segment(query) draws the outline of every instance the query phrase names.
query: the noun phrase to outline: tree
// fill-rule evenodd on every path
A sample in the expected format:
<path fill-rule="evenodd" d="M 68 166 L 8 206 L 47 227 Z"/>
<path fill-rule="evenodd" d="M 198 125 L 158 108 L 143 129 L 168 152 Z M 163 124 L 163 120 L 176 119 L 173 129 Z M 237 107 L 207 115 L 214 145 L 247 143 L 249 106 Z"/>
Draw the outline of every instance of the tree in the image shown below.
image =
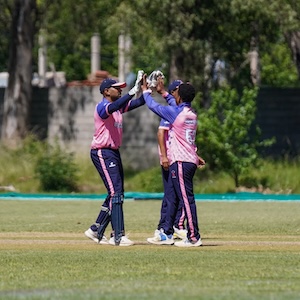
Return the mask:
<path fill-rule="evenodd" d="M 198 136 L 197 140 L 198 148 L 204 158 L 208 163 L 208 167 L 213 170 L 222 170 L 230 175 L 234 180 L 236 188 L 238 187 L 241 175 L 246 173 L 250 166 L 255 165 L 258 159 L 258 147 L 265 147 L 270 145 L 274 140 L 268 140 L 260 141 L 259 136 L 260 132 L 258 127 L 255 128 L 255 134 L 250 135 L 250 131 L 255 118 L 256 106 L 257 89 L 251 89 L 245 88 L 240 96 L 236 89 L 232 89 L 227 87 L 212 92 L 212 99 L 211 106 L 206 110 L 201 110 L 199 114 Z"/>
<path fill-rule="evenodd" d="M 4 2 L 4 0 L 0 0 L 1 13 L 0 16 L 0 34 L 1 32 L 0 39 L 0 72 L 5 71 L 8 69 L 8 52 L 10 36 L 10 24 L 11 16 L 10 5 L 8 5 L 4 4 L 9 2 Z"/>
<path fill-rule="evenodd" d="M 287 0 L 288 5 L 289 4 L 293 11 L 294 15 L 292 19 L 288 24 L 288 25 L 283 28 L 284 35 L 287 43 L 290 48 L 292 54 L 292 58 L 295 65 L 297 69 L 299 81 L 300 79 L 300 32 L 299 28 L 300 12 L 300 5 L 299 1 L 289 0 Z"/>
<path fill-rule="evenodd" d="M 17 141 L 25 137 L 27 133 L 29 119 L 30 103 L 32 92 L 31 84 L 32 72 L 32 60 L 34 29 L 34 23 L 36 11 L 36 0 L 15 0 L 12 10 L 12 25 L 11 30 L 12 34 L 10 42 L 9 63 L 8 67 L 9 77 L 8 86 L 5 92 L 3 117 L 2 130 L 2 137 L 4 141 Z"/>
<path fill-rule="evenodd" d="M 225 65 L 224 71 L 228 82 L 232 87 L 240 88 L 247 86 L 260 85 L 261 77 L 261 57 L 275 44 L 282 38 L 283 32 L 288 29 L 290 30 L 295 22 L 295 9 L 285 0 L 278 0 L 270 2 L 266 0 L 245 1 L 241 0 L 203 0 L 175 1 L 146 0 L 140 1 L 124 0 L 111 17 L 110 28 L 114 28 L 114 32 L 126 29 L 133 39 L 133 62 L 140 63 L 144 53 L 151 54 L 152 59 L 147 60 L 149 67 L 158 62 L 157 67 L 163 66 L 169 81 L 179 77 L 184 80 L 189 80 L 202 92 L 204 100 L 209 97 L 209 92 L 212 87 L 218 87 L 213 80 L 215 63 L 221 60 Z"/>
<path fill-rule="evenodd" d="M 121 4 L 122 0 L 115 1 L 113 6 L 110 1 L 88 0 L 79 0 L 75 1 L 71 0 L 59 0 L 54 4 L 45 12 L 43 22 L 41 26 L 43 29 L 47 43 L 47 52 L 49 62 L 53 63 L 56 70 L 64 71 L 68 81 L 75 80 L 82 80 L 86 79 L 91 70 L 90 68 L 91 38 L 94 33 L 99 33 L 101 41 L 101 69 L 105 70 L 114 75 L 118 74 L 118 58 L 117 54 L 119 32 L 108 35 L 106 31 L 108 19 Z M 117 21 L 122 22 L 122 19 Z"/>
<path fill-rule="evenodd" d="M 275 45 L 272 45 L 269 50 L 264 53 L 261 58 L 262 66 L 261 72 L 262 74 L 262 86 L 283 87 L 293 87 L 300 86 L 300 81 L 299 83 L 297 69 L 291 58 L 290 51 L 286 43 L 281 42 Z"/>

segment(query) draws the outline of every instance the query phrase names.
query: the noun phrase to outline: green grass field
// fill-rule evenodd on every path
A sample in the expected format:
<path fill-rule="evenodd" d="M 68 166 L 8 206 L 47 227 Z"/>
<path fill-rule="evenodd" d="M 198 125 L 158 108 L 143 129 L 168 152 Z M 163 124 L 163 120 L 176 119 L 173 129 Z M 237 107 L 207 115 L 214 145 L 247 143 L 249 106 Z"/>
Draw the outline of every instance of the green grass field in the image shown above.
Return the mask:
<path fill-rule="evenodd" d="M 152 235 L 159 219 L 160 201 L 127 201 L 124 206 L 126 230 L 129 237 L 137 244 L 130 247 L 116 247 L 107 245 L 98 245 L 86 238 L 83 233 L 97 216 L 102 201 L 34 201 L 2 200 L 0 206 L 0 299 L 271 299 L 300 299 L 300 202 L 197 202 L 199 221 L 204 247 L 185 249 L 172 246 L 157 246 L 147 244 L 146 239 Z"/>

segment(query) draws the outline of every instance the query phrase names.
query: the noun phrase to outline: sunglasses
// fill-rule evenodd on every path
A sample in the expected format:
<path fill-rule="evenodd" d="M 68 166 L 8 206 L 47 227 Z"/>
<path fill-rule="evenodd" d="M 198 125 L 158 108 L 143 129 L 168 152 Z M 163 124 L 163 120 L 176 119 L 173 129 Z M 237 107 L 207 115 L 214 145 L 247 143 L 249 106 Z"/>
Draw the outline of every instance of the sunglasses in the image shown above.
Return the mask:
<path fill-rule="evenodd" d="M 121 87 L 110 86 L 112 87 L 109 88 L 113 88 L 119 91 L 120 89 L 121 91 Z"/>

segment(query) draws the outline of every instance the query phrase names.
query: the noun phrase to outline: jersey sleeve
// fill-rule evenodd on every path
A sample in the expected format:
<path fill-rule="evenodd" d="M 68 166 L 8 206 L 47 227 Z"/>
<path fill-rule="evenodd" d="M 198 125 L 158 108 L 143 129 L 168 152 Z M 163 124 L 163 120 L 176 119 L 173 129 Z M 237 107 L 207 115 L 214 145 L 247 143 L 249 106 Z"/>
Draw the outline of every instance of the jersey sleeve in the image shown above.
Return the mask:
<path fill-rule="evenodd" d="M 128 111 L 130 111 L 141 106 L 145 104 L 145 101 L 143 96 L 142 94 L 139 98 L 132 100 L 129 101 L 126 106 L 122 109 L 122 113 L 124 113 Z"/>
<path fill-rule="evenodd" d="M 98 116 L 99 114 L 100 118 L 105 119 L 114 112 L 118 110 L 123 109 L 128 103 L 133 96 L 126 94 L 126 95 L 111 103 L 105 98 L 100 102 L 98 103 L 97 108 Z"/>
<path fill-rule="evenodd" d="M 108 118 L 109 114 L 107 110 L 108 106 L 109 106 L 109 102 L 105 99 L 102 100 L 104 101 L 99 102 L 97 105 L 96 109 L 98 114 L 100 118 L 104 119 Z"/>
<path fill-rule="evenodd" d="M 152 97 L 150 92 L 148 91 L 144 91 L 143 93 L 145 101 L 149 109 L 159 116 L 167 121 L 172 124 L 176 118 L 178 114 L 178 111 L 177 106 L 164 106 L 156 102 Z"/>
<path fill-rule="evenodd" d="M 176 106 L 177 104 L 175 99 L 172 95 L 167 92 L 163 95 L 163 96 L 166 101 L 168 104 L 168 105 L 172 106 Z"/>
<path fill-rule="evenodd" d="M 169 130 L 170 124 L 169 122 L 163 119 L 162 118 L 159 125 L 159 129 Z"/>
<path fill-rule="evenodd" d="M 108 110 L 109 114 L 113 113 L 113 112 L 118 110 L 123 109 L 128 105 L 128 101 L 130 101 L 132 99 L 133 95 L 125 94 L 127 95 L 125 95 L 117 100 L 109 104 L 109 106 Z"/>

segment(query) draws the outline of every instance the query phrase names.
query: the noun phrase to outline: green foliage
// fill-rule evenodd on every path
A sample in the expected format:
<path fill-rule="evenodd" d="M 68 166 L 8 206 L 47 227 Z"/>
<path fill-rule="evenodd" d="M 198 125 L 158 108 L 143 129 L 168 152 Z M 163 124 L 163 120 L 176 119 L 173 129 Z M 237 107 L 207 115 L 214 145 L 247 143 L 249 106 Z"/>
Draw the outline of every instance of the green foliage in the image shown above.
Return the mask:
<path fill-rule="evenodd" d="M 118 40 L 118 35 L 106 35 L 107 18 L 112 14 L 121 1 L 115 1 L 113 6 L 109 1 L 102 1 L 94 0 L 84 1 L 80 0 L 75 3 L 72 1 L 62 1 L 50 3 L 45 13 L 41 27 L 46 34 L 47 42 L 47 53 L 49 57 L 48 61 L 54 63 L 56 70 L 64 71 L 68 80 L 81 80 L 86 79 L 90 71 L 91 36 L 95 33 L 99 33 L 101 40 L 101 69 L 109 72 L 115 76 L 118 72 L 117 58 Z"/>
<path fill-rule="evenodd" d="M 42 156 L 46 156 L 45 152 L 48 146 L 29 137 L 18 149 L 12 150 L 5 147 L 0 144 L 0 188 L 10 186 L 18 192 L 25 193 L 36 193 L 44 191 L 41 184 L 40 177 L 36 172 L 37 162 Z M 283 160 L 275 161 L 268 159 L 259 159 L 256 165 L 251 165 L 245 174 L 241 175 L 239 180 L 241 188 L 245 187 L 269 193 L 285 193 L 300 194 L 299 170 L 300 164 L 300 157 L 290 160 Z M 218 168 L 212 169 L 209 154 L 202 151 L 204 147 L 200 146 L 201 155 L 207 160 L 207 166 L 203 169 L 197 171 L 194 178 L 194 192 L 197 194 L 207 194 L 235 192 L 236 188 L 234 182 L 225 168 L 222 172 Z M 72 164 L 76 165 L 76 188 L 69 190 L 84 193 L 106 194 L 106 189 L 89 157 L 84 156 L 72 157 Z M 158 165 L 157 167 L 141 172 L 130 170 L 126 166 L 124 170 L 125 178 L 125 192 L 163 192 L 161 174 L 161 170 Z M 55 190 L 55 192 L 66 192 L 65 186 L 61 186 L 61 190 Z M 261 186 L 263 190 L 256 188 Z"/>
<path fill-rule="evenodd" d="M 228 81 L 233 85 L 238 87 L 250 84 L 248 53 L 250 49 L 250 43 L 253 37 L 258 43 L 260 57 L 265 57 L 269 52 L 287 33 L 298 30 L 300 9 L 298 3 L 284 0 L 269 1 L 265 0 L 255 0 L 249 1 L 237 0 L 209 1 L 191 0 L 187 1 L 157 0 L 123 0 L 115 1 L 113 6 L 109 0 L 78 0 L 75 5 L 72 0 L 42 0 L 37 2 L 38 10 L 36 22 L 37 33 L 41 30 L 46 34 L 48 62 L 54 64 L 56 70 L 65 72 L 68 80 L 76 80 L 85 79 L 90 72 L 90 39 L 94 32 L 100 33 L 101 41 L 101 69 L 106 70 L 115 76 L 118 72 L 118 37 L 121 32 L 131 35 L 132 45 L 130 56 L 132 63 L 132 71 L 142 68 L 148 73 L 154 69 L 161 68 L 168 78 L 174 76 L 193 82 L 197 89 L 202 90 L 205 97 L 212 84 L 212 72 L 214 63 L 218 58 L 226 62 L 226 73 Z M 9 53 L 8 49 L 10 34 L 11 17 L 14 10 L 14 1 L 0 0 L 0 5 L 3 9 L 0 18 L 0 51 L 0 69 L 6 69 Z M 284 63 L 278 63 L 277 73 L 289 78 L 280 78 L 281 85 L 286 81 L 290 84 L 293 80 L 285 71 Z M 38 35 L 34 37 L 35 45 L 33 63 L 33 69 L 37 71 Z M 273 62 L 268 65 L 268 59 L 262 58 L 265 75 L 272 74 Z M 264 77 L 264 81 L 278 86 L 278 82 L 272 77 L 270 81 Z"/>
<path fill-rule="evenodd" d="M 162 179 L 161 170 L 160 166 L 156 167 L 155 167 L 143 172 L 140 172 L 131 177 L 130 180 L 125 180 L 127 181 L 126 186 L 126 191 L 134 191 L 155 192 L 163 192 Z M 125 172 L 125 177 L 126 176 L 127 172 Z"/>
<path fill-rule="evenodd" d="M 235 89 L 225 88 L 212 92 L 212 98 L 210 107 L 206 110 L 201 110 L 199 117 L 199 132 L 197 142 L 202 155 L 208 163 L 209 168 L 216 170 L 222 170 L 231 175 L 237 188 L 239 185 L 239 179 L 241 175 L 246 173 L 250 167 L 256 165 L 258 158 L 257 147 L 265 147 L 271 144 L 272 140 L 259 141 L 259 128 L 256 128 L 256 135 L 249 134 L 253 122 L 255 118 L 256 106 L 257 89 L 244 89 L 241 97 Z"/>
<path fill-rule="evenodd" d="M 260 178 L 253 176 L 251 176 L 247 174 L 246 176 L 240 178 L 240 185 L 247 188 L 254 188 L 258 189 L 260 188 L 265 189 L 269 187 L 269 179 L 267 176 Z"/>
<path fill-rule="evenodd" d="M 295 64 L 293 63 L 290 51 L 286 44 L 280 43 L 272 46 L 269 52 L 265 52 L 261 59 L 261 64 L 262 68 L 261 73 L 262 81 L 262 85 L 270 86 L 275 87 L 299 87 L 299 82 L 297 70 Z"/>
<path fill-rule="evenodd" d="M 40 181 L 41 187 L 43 191 L 52 192 L 56 191 L 63 192 L 73 192 L 78 190 L 77 183 L 77 167 L 74 161 L 73 153 L 65 153 L 57 142 L 54 146 L 50 145 L 45 145 L 45 148 L 42 154 L 38 157 L 35 168 L 35 171 Z"/>

